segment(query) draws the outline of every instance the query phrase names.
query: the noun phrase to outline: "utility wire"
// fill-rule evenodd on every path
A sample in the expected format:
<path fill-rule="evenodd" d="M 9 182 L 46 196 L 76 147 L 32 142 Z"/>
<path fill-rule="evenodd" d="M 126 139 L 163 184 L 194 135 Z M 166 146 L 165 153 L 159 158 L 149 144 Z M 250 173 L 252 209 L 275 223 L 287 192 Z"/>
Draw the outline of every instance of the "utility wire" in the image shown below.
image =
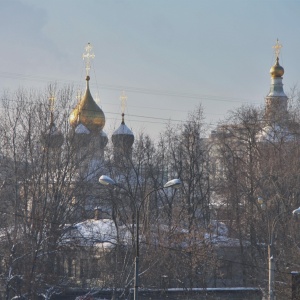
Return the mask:
<path fill-rule="evenodd" d="M 91 82 L 89 87 L 96 86 L 97 90 L 100 86 L 103 89 L 118 91 L 122 91 L 124 90 L 128 92 L 147 94 L 156 95 L 168 96 L 173 97 L 178 97 L 190 99 L 194 99 L 214 101 L 229 102 L 242 103 L 246 104 L 247 103 L 256 103 L 249 99 L 245 99 L 228 97 L 224 97 L 209 95 L 204 95 L 185 92 L 181 92 L 164 90 L 159 90 L 148 88 L 144 88 L 129 86 L 115 85 L 92 83 Z M 0 72 L 0 77 L 16 79 L 20 79 L 40 81 L 49 82 L 57 82 L 81 85 L 83 83 L 77 80 L 61 79 L 37 76 L 38 75 L 32 75 L 17 73 L 4 72 Z"/>
<path fill-rule="evenodd" d="M 131 114 L 126 114 L 127 117 L 134 117 L 146 119 L 159 120 L 166 121 L 164 122 L 151 122 L 147 121 L 147 123 L 160 124 L 166 124 L 169 122 L 179 122 L 183 123 L 187 121 L 187 120 L 174 119 L 170 118 L 164 118 L 147 116 L 143 115 Z M 106 111 L 105 114 L 117 115 L 121 115 L 119 113 L 108 111 Z M 4 100 L 7 101 L 15 102 L 19 102 L 19 100 L 5 98 Z M 22 105 L 23 103 L 28 104 L 35 104 L 35 102 L 31 101 L 22 101 Z M 140 122 L 140 120 L 128 120 L 131 122 Z M 82 109 L 86 111 L 94 112 L 94 110 L 92 110 Z M 14 108 L 13 108 L 9 108 L 7 109 L 14 110 Z M 211 125 L 215 125 L 217 124 L 211 123 L 210 123 Z M 109 119 L 113 119 L 111 118 L 106 118 Z M 71 111 L 73 109 L 72 107 Z"/>

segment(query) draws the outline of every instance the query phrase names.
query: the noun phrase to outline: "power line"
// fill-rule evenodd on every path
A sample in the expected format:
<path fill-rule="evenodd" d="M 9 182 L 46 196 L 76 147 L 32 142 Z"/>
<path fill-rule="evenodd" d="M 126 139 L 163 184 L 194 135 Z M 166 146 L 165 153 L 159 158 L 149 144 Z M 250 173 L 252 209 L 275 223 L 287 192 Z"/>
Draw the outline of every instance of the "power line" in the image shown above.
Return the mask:
<path fill-rule="evenodd" d="M 146 94 L 166 96 L 193 99 L 215 101 L 227 102 L 240 103 L 257 103 L 259 102 L 254 102 L 250 99 L 246 99 L 229 97 L 223 97 L 211 95 L 205 95 L 193 93 L 185 92 L 181 92 L 155 89 L 130 86 L 103 84 L 94 83 L 90 83 L 90 86 L 96 86 L 97 90 L 100 87 L 107 90 L 121 91 L 125 90 L 129 92 Z M 15 79 L 21 79 L 34 81 L 53 82 L 63 82 L 71 84 L 82 84 L 82 81 L 66 79 L 45 77 L 35 75 L 31 75 L 19 73 L 4 72 L 0 72 L 0 77 Z"/>
<path fill-rule="evenodd" d="M 165 121 L 163 122 L 155 122 L 147 121 L 147 123 L 158 124 L 166 124 L 170 122 L 176 122 L 183 123 L 187 121 L 187 120 L 174 119 L 170 118 L 164 118 L 148 116 L 143 115 L 131 114 L 126 114 L 127 117 L 134 117 L 146 119 L 158 120 Z M 107 114 L 115 115 L 119 115 L 121 114 L 114 112 L 108 111 L 104 113 Z M 17 102 L 20 100 L 5 98 L 5 101 Z M 35 102 L 31 101 L 22 101 L 22 103 L 33 104 L 35 104 Z M 133 122 L 141 122 L 141 120 L 133 120 L 131 119 L 128 121 Z M 207 125 L 215 125 L 217 124 L 211 123 Z M 94 110 L 84 110 L 93 112 Z M 14 108 L 13 108 L 9 108 L 7 109 L 14 110 Z M 108 119 L 113 119 L 111 118 L 105 118 Z"/>

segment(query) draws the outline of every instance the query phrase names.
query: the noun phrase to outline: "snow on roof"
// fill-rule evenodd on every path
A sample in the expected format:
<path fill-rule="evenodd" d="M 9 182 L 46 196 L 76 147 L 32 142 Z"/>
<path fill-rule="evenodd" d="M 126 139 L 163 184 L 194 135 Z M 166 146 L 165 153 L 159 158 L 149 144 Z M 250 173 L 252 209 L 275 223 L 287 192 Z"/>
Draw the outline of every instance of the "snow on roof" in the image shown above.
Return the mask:
<path fill-rule="evenodd" d="M 50 134 L 53 135 L 61 135 L 61 131 L 59 130 L 58 129 L 55 125 L 56 124 L 53 124 L 50 129 Z"/>
<path fill-rule="evenodd" d="M 228 237 L 228 228 L 224 222 L 222 222 L 215 220 L 211 220 L 210 223 L 210 229 L 215 235 L 224 236 Z"/>
<path fill-rule="evenodd" d="M 211 220 L 208 233 L 203 227 L 203 232 L 198 231 L 200 235 L 192 242 L 198 244 L 200 248 L 204 243 L 213 245 L 217 247 L 236 247 L 240 246 L 240 240 L 235 238 L 228 237 L 228 228 L 226 224 L 217 220 Z M 179 227 L 175 227 L 170 230 L 175 234 L 176 235 L 181 235 L 182 239 L 177 239 L 174 245 L 184 248 L 190 245 L 191 240 L 190 239 L 189 230 Z M 169 231 L 170 229 L 167 225 L 160 225 L 161 231 Z M 247 245 L 248 241 L 242 241 L 243 245 Z"/>
<path fill-rule="evenodd" d="M 131 234 L 126 226 L 119 226 L 119 235 L 117 238 L 117 232 L 115 224 L 112 219 L 102 219 L 98 220 L 90 219 L 71 226 L 62 239 L 62 243 L 65 244 L 73 243 L 82 246 L 96 246 L 106 248 L 106 249 L 114 247 L 118 240 L 122 243 L 127 244 L 131 244 Z M 200 246 L 203 242 L 207 242 L 219 247 L 236 247 L 240 246 L 240 241 L 237 239 L 228 237 L 228 228 L 224 223 L 216 221 L 212 221 L 212 225 L 211 232 L 203 235 L 204 239 L 200 239 L 198 242 Z M 176 232 L 184 235 L 188 233 L 188 231 L 182 228 L 177 228 Z M 187 241 L 181 241 L 180 246 L 184 248 L 187 244 Z M 161 229 L 167 230 L 166 226 L 161 225 Z M 247 244 L 244 240 L 242 244 Z"/>
<path fill-rule="evenodd" d="M 75 129 L 75 133 L 78 134 L 89 134 L 90 132 L 83 124 L 79 124 Z"/>
<path fill-rule="evenodd" d="M 269 126 L 264 127 L 257 135 L 256 137 L 258 142 L 264 142 L 269 141 L 267 142 L 277 143 L 283 140 L 284 141 L 291 141 L 293 138 L 293 134 L 292 134 L 286 129 L 278 125 L 273 126 L 267 125 Z"/>
<path fill-rule="evenodd" d="M 115 224 L 112 219 L 102 219 L 98 220 L 91 219 L 78 223 L 71 227 L 62 238 L 64 244 L 73 243 L 78 244 L 82 246 L 92 246 L 96 245 L 100 246 L 104 248 L 111 248 L 116 244 L 118 239 L 123 242 L 129 238 L 130 238 L 130 234 L 127 229 L 123 226 L 119 226 L 119 237 L 117 236 L 117 232 Z"/>
<path fill-rule="evenodd" d="M 107 137 L 107 134 L 102 130 L 101 129 L 100 136 Z"/>
<path fill-rule="evenodd" d="M 236 247 L 240 246 L 240 242 L 239 239 L 232 238 L 226 237 L 228 236 L 217 235 L 213 234 L 205 233 L 204 237 L 206 241 L 207 241 L 219 247 Z M 245 244 L 245 242 L 242 243 Z"/>
<path fill-rule="evenodd" d="M 261 288 L 257 287 L 221 287 L 217 288 L 168 288 L 164 290 L 170 292 L 189 291 L 230 291 L 261 291 Z M 141 291 L 161 291 L 161 289 L 152 289 L 140 288 Z"/>
<path fill-rule="evenodd" d="M 114 131 L 113 135 L 133 135 L 133 132 L 125 125 L 127 124 L 122 124 Z"/>
<path fill-rule="evenodd" d="M 215 220 L 211 220 L 210 225 L 210 233 L 206 233 L 204 234 L 204 238 L 206 242 L 209 242 L 219 247 L 235 247 L 240 246 L 240 240 L 235 238 L 232 238 L 228 237 L 228 229 L 227 225 L 223 222 L 222 222 Z M 242 242 L 245 246 L 247 243 L 246 241 L 242 241 Z"/>

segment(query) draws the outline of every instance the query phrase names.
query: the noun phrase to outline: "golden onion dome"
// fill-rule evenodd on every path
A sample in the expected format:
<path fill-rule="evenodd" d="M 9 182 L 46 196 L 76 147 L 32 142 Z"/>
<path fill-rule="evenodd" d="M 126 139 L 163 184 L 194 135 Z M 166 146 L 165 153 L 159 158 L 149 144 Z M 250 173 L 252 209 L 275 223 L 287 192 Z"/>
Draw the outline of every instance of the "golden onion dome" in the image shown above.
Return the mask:
<path fill-rule="evenodd" d="M 92 96 L 90 92 L 89 85 L 90 76 L 86 76 L 87 86 L 86 91 L 84 95 L 71 113 L 69 119 L 71 126 L 75 128 L 80 123 L 84 125 L 88 130 L 93 131 L 101 131 L 105 124 L 105 117 L 104 113 L 101 108 L 97 105 Z"/>
<path fill-rule="evenodd" d="M 283 67 L 279 65 L 279 58 L 277 57 L 275 65 L 271 67 L 270 72 L 272 78 L 278 78 L 283 76 L 284 74 L 284 69 Z"/>

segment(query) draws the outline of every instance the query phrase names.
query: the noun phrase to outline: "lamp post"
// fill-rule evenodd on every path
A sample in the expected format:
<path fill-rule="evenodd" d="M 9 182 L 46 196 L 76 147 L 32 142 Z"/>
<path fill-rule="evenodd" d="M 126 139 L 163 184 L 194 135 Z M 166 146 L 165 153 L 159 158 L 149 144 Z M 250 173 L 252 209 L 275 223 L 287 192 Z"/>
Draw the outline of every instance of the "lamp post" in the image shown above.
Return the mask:
<path fill-rule="evenodd" d="M 139 223 L 140 209 L 145 200 L 153 193 L 159 190 L 161 190 L 165 188 L 171 188 L 169 187 L 175 188 L 179 187 L 182 184 L 180 179 L 173 179 L 169 181 L 168 181 L 164 186 L 154 189 L 147 193 L 140 203 L 138 203 L 135 198 L 135 206 L 136 238 L 136 243 L 135 247 L 136 251 L 135 256 L 135 264 L 134 285 L 134 300 L 138 300 L 139 275 Z M 108 186 L 109 185 L 113 185 L 118 186 L 122 189 L 126 190 L 121 186 L 116 183 L 113 179 L 108 176 L 104 175 L 102 175 L 99 179 L 100 184 Z"/>
<path fill-rule="evenodd" d="M 291 272 L 292 278 L 292 300 L 296 300 L 299 299 L 300 293 L 300 272 L 298 271 L 296 272 Z M 300 207 L 299 207 L 292 212 L 294 216 L 296 216 L 300 214 Z"/>
<path fill-rule="evenodd" d="M 269 276 L 268 281 L 268 300 L 274 300 L 275 298 L 275 260 L 274 256 L 275 256 L 274 248 L 273 244 L 274 240 L 275 230 L 279 220 L 288 212 L 284 211 L 280 213 L 274 218 L 274 219 L 270 225 L 269 216 L 267 216 L 268 218 L 269 237 L 268 252 L 268 272 Z M 267 206 L 263 198 L 259 197 L 258 198 L 258 202 L 261 206 L 263 210 L 267 208 Z M 300 206 L 299 208 L 294 210 L 292 214 L 300 214 Z"/>
<path fill-rule="evenodd" d="M 274 300 L 275 298 L 275 260 L 274 256 L 275 256 L 273 243 L 274 241 L 274 237 L 276 225 L 278 224 L 278 222 L 286 212 L 283 212 L 278 215 L 275 218 L 272 223 L 270 228 L 270 232 L 268 250 L 269 270 L 269 289 L 268 287 L 269 293 L 269 300 Z"/>

